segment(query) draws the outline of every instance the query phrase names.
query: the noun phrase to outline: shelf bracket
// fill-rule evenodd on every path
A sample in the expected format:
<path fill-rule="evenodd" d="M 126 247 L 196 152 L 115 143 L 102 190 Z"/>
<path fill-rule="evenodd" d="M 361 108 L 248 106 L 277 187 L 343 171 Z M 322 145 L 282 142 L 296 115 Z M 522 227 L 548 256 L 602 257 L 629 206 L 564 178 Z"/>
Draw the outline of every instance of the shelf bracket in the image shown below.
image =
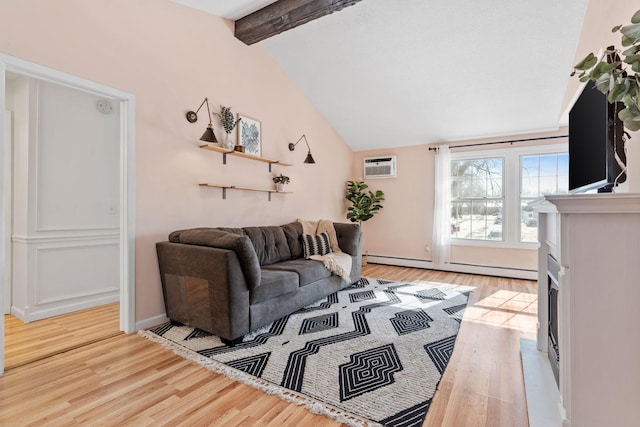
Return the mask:
<path fill-rule="evenodd" d="M 225 187 L 223 187 L 222 190 L 222 198 L 225 199 L 226 199 L 226 192 L 227 188 Z"/>
<path fill-rule="evenodd" d="M 276 164 L 280 162 L 278 161 L 272 161 L 274 162 L 269 162 L 268 165 L 268 171 L 271 172 L 272 172 L 272 164 Z"/>
<path fill-rule="evenodd" d="M 226 165 L 227 163 L 227 154 L 226 152 L 221 154 L 223 154 L 223 165 Z"/>

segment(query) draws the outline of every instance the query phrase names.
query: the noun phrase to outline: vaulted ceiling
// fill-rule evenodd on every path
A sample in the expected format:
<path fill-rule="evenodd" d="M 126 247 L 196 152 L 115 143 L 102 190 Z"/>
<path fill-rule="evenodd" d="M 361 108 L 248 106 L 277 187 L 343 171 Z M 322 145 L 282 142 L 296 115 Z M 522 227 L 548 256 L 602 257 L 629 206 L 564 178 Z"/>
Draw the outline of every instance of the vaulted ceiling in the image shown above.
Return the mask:
<path fill-rule="evenodd" d="M 259 42 L 265 47 L 354 151 L 554 130 L 560 125 L 566 88 L 580 34 L 588 0 L 442 0 L 363 0 L 355 4 Z M 172 0 L 235 21 L 270 4 L 274 0 Z"/>

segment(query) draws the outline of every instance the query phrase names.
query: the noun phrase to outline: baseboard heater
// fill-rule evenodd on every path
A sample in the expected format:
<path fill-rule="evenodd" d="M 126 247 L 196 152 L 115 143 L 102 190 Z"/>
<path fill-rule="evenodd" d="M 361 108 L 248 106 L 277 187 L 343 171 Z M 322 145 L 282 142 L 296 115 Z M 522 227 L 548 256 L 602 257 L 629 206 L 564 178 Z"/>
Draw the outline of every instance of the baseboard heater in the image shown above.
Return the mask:
<path fill-rule="evenodd" d="M 530 280 L 537 280 L 537 270 L 517 268 L 489 266 L 465 263 L 449 263 L 444 265 L 434 264 L 432 260 L 421 259 L 370 254 L 368 254 L 368 263 L 375 264 L 392 265 L 419 268 L 424 268 L 434 270 L 473 274 L 485 275 L 501 277 L 509 277 Z"/>

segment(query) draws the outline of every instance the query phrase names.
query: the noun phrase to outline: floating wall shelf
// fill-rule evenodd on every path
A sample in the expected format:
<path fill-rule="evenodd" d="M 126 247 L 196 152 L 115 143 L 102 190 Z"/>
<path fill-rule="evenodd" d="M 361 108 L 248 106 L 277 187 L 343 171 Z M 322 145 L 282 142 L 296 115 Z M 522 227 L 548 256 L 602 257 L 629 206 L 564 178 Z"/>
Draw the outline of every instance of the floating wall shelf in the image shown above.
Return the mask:
<path fill-rule="evenodd" d="M 201 150 L 202 149 L 218 152 L 223 154 L 223 164 L 227 165 L 226 164 L 226 157 L 228 154 L 239 157 L 261 162 L 268 163 L 269 167 L 269 172 L 271 172 L 271 166 L 274 164 L 281 166 L 294 166 L 290 163 L 287 163 L 276 160 L 250 154 L 227 149 L 222 147 L 210 144 L 205 144 L 200 146 Z"/>
<path fill-rule="evenodd" d="M 271 201 L 271 193 L 284 194 L 291 194 L 291 192 L 263 189 L 237 186 L 223 185 L 205 183 L 201 183 L 198 185 L 202 187 L 221 188 L 222 190 L 222 198 L 226 200 L 226 193 L 227 189 L 239 190 L 244 191 L 261 192 L 268 193 L 268 200 Z"/>

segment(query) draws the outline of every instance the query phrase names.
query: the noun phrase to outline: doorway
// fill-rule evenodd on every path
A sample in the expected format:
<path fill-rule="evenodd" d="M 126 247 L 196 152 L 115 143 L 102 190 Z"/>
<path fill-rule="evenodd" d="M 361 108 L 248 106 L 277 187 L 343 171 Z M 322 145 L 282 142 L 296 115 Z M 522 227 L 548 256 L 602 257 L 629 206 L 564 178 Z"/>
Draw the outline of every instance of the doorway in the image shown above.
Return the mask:
<path fill-rule="evenodd" d="M 115 236 L 117 263 L 115 277 L 118 284 L 114 292 L 119 300 L 119 330 L 130 333 L 135 331 L 134 292 L 134 198 L 134 132 L 133 128 L 135 98 L 131 94 L 55 70 L 15 58 L 0 53 L 0 102 L 4 107 L 7 102 L 7 74 L 22 76 L 49 85 L 53 84 L 62 88 L 72 89 L 99 97 L 113 103 L 119 120 L 117 134 L 118 144 L 115 155 L 118 172 L 114 184 L 117 200 L 113 204 L 117 209 L 107 204 L 104 211 L 113 216 L 118 226 Z M 10 270 L 12 253 L 11 218 L 12 204 L 6 202 L 6 177 L 3 173 L 0 177 L 0 187 L 3 191 L 0 219 L 2 226 L 0 230 L 0 270 L 4 272 Z M 5 165 L 8 147 L 5 125 L 2 119 L 0 126 L 0 164 Z M 0 319 L 0 373 L 4 372 L 4 315 Z M 5 284 L 7 277 L 3 275 L 3 292 L 0 292 L 0 307 L 5 308 Z M 93 244 L 86 246 L 95 251 L 108 245 Z M 53 257 L 45 267 L 55 270 L 56 261 Z M 98 101 L 96 108 L 108 109 L 109 105 L 101 105 Z M 56 298 L 48 298 L 49 303 Z"/>

